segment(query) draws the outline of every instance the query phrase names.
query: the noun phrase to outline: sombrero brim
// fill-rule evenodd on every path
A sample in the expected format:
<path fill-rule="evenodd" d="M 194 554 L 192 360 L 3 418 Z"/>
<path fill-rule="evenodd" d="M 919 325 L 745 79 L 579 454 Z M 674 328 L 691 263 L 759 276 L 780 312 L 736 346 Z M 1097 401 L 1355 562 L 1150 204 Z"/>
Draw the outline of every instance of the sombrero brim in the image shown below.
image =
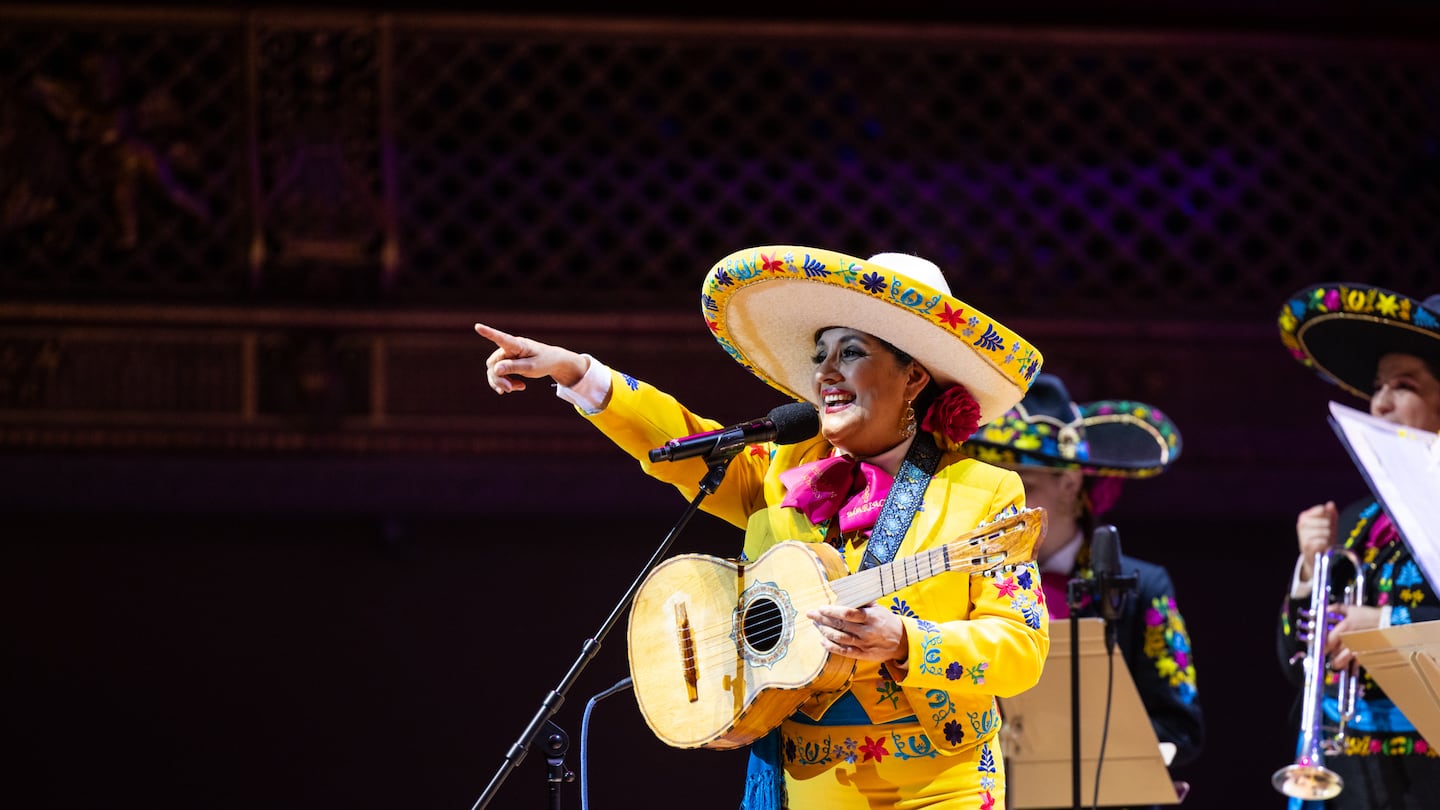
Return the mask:
<path fill-rule="evenodd" d="M 713 336 L 737 362 L 767 383 L 796 399 L 817 404 L 812 356 L 816 332 L 834 325 L 856 329 L 883 339 L 913 357 L 942 385 L 964 384 L 980 405 L 982 422 L 998 417 L 1020 400 L 1043 362 L 1040 353 L 1008 328 L 960 300 L 885 267 L 833 251 L 795 246 L 764 246 L 739 251 L 719 260 L 703 282 L 702 310 Z"/>
<path fill-rule="evenodd" d="M 1309 287 L 1293 295 L 1283 308 L 1279 320 L 1282 342 L 1297 360 L 1348 392 L 1368 401 L 1373 391 L 1374 378 L 1380 357 L 1389 353 L 1405 353 L 1427 358 L 1440 357 L 1440 314 L 1430 310 L 1421 301 L 1385 289 L 1361 285 L 1322 284 Z"/>
<path fill-rule="evenodd" d="M 1058 422 L 1048 417 L 1027 418 L 1017 410 L 1009 412 L 1001 419 L 986 425 L 964 446 L 966 452 L 983 461 L 1011 466 L 1078 470 L 1086 475 L 1102 477 L 1141 478 L 1160 474 L 1178 458 L 1182 445 L 1179 430 L 1167 416 L 1145 403 L 1119 400 L 1104 400 L 1079 405 L 1081 415 L 1075 425 L 1083 439 L 1075 448 L 1073 457 L 1062 456 Z"/>

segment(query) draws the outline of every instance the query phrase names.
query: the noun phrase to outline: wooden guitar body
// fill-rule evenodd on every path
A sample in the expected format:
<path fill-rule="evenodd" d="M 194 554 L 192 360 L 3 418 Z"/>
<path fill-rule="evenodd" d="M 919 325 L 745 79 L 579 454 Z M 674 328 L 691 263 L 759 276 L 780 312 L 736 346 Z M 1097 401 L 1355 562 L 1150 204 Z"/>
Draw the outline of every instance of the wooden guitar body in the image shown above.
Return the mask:
<path fill-rule="evenodd" d="M 672 747 L 726 749 L 747 745 L 779 724 L 815 692 L 842 689 L 853 673 L 855 660 L 825 652 L 813 622 L 804 617 L 808 610 L 837 601 L 828 581 L 848 574 L 841 557 L 831 546 L 790 541 L 775 545 L 752 565 L 702 555 L 679 555 L 657 566 L 635 598 L 630 617 L 630 661 L 636 696 L 646 721 L 661 740 Z"/>
<path fill-rule="evenodd" d="M 812 695 L 842 689 L 853 675 L 855 659 L 826 652 L 807 611 L 827 604 L 862 606 L 909 585 L 947 571 L 968 573 L 1029 561 L 1045 526 L 1044 509 L 1031 509 L 969 533 L 940 547 L 850 575 L 839 553 L 827 545 L 790 541 L 777 544 L 750 565 L 700 554 L 679 555 L 658 565 L 640 586 L 631 608 L 628 633 L 631 676 L 640 711 L 658 738 L 672 747 L 726 749 L 747 745 L 777 726 Z"/>

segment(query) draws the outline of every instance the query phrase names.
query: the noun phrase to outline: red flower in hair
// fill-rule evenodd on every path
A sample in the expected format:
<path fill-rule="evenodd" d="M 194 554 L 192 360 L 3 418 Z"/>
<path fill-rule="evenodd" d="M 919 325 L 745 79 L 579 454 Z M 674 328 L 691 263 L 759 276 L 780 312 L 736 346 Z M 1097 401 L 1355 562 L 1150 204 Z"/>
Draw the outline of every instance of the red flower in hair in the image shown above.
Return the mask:
<path fill-rule="evenodd" d="M 955 450 L 979 428 L 980 405 L 963 385 L 957 384 L 942 392 L 929 407 L 921 423 L 922 429 L 935 435 L 941 446 L 948 450 Z"/>

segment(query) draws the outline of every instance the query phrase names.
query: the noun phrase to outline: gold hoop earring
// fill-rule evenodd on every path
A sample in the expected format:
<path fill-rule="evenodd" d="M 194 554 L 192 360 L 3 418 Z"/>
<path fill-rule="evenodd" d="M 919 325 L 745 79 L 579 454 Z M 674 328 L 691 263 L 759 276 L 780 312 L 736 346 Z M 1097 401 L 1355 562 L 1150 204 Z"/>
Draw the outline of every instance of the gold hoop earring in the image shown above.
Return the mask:
<path fill-rule="evenodd" d="M 906 410 L 901 420 L 900 428 L 900 432 L 902 440 L 911 438 L 917 433 L 917 426 L 916 415 L 911 402 L 907 402 Z"/>

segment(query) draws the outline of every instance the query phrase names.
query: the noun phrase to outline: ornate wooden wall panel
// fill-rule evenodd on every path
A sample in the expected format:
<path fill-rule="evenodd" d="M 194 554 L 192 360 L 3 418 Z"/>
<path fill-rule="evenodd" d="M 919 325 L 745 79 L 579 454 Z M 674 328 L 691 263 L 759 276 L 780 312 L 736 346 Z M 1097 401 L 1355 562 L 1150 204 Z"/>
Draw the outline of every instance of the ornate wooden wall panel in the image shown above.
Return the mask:
<path fill-rule="evenodd" d="M 221 11 L 159 12 L 0 8 L 0 320 L 0 447 L 19 449 L 190 450 L 484 456 L 604 450 L 562 410 L 488 398 L 477 378 L 486 347 L 467 331 L 479 319 L 577 345 L 712 400 L 706 380 L 736 383 L 716 417 L 746 418 L 774 403 L 764 388 L 734 376 L 698 328 L 697 283 L 712 261 L 744 245 L 784 242 L 850 250 L 909 249 L 942 262 L 960 296 L 1015 323 L 1082 389 L 1146 396 L 1187 417 L 1186 435 L 1221 433 L 1225 418 L 1202 406 L 1211 386 L 1242 381 L 1262 412 L 1286 409 L 1307 375 L 1252 377 L 1235 363 L 1287 363 L 1270 326 L 1285 294 L 1309 282 L 1341 276 L 1420 294 L 1433 291 L 1440 255 L 1440 62 L 1435 49 L 1401 42 L 1340 42 L 1292 37 L 911 27 Z M 1278 450 L 1314 440 L 1314 431 L 1279 420 L 1216 446 L 1191 443 L 1190 463 L 1223 468 L 1257 445 Z M 1211 340 L 1236 350 L 1219 363 Z"/>

